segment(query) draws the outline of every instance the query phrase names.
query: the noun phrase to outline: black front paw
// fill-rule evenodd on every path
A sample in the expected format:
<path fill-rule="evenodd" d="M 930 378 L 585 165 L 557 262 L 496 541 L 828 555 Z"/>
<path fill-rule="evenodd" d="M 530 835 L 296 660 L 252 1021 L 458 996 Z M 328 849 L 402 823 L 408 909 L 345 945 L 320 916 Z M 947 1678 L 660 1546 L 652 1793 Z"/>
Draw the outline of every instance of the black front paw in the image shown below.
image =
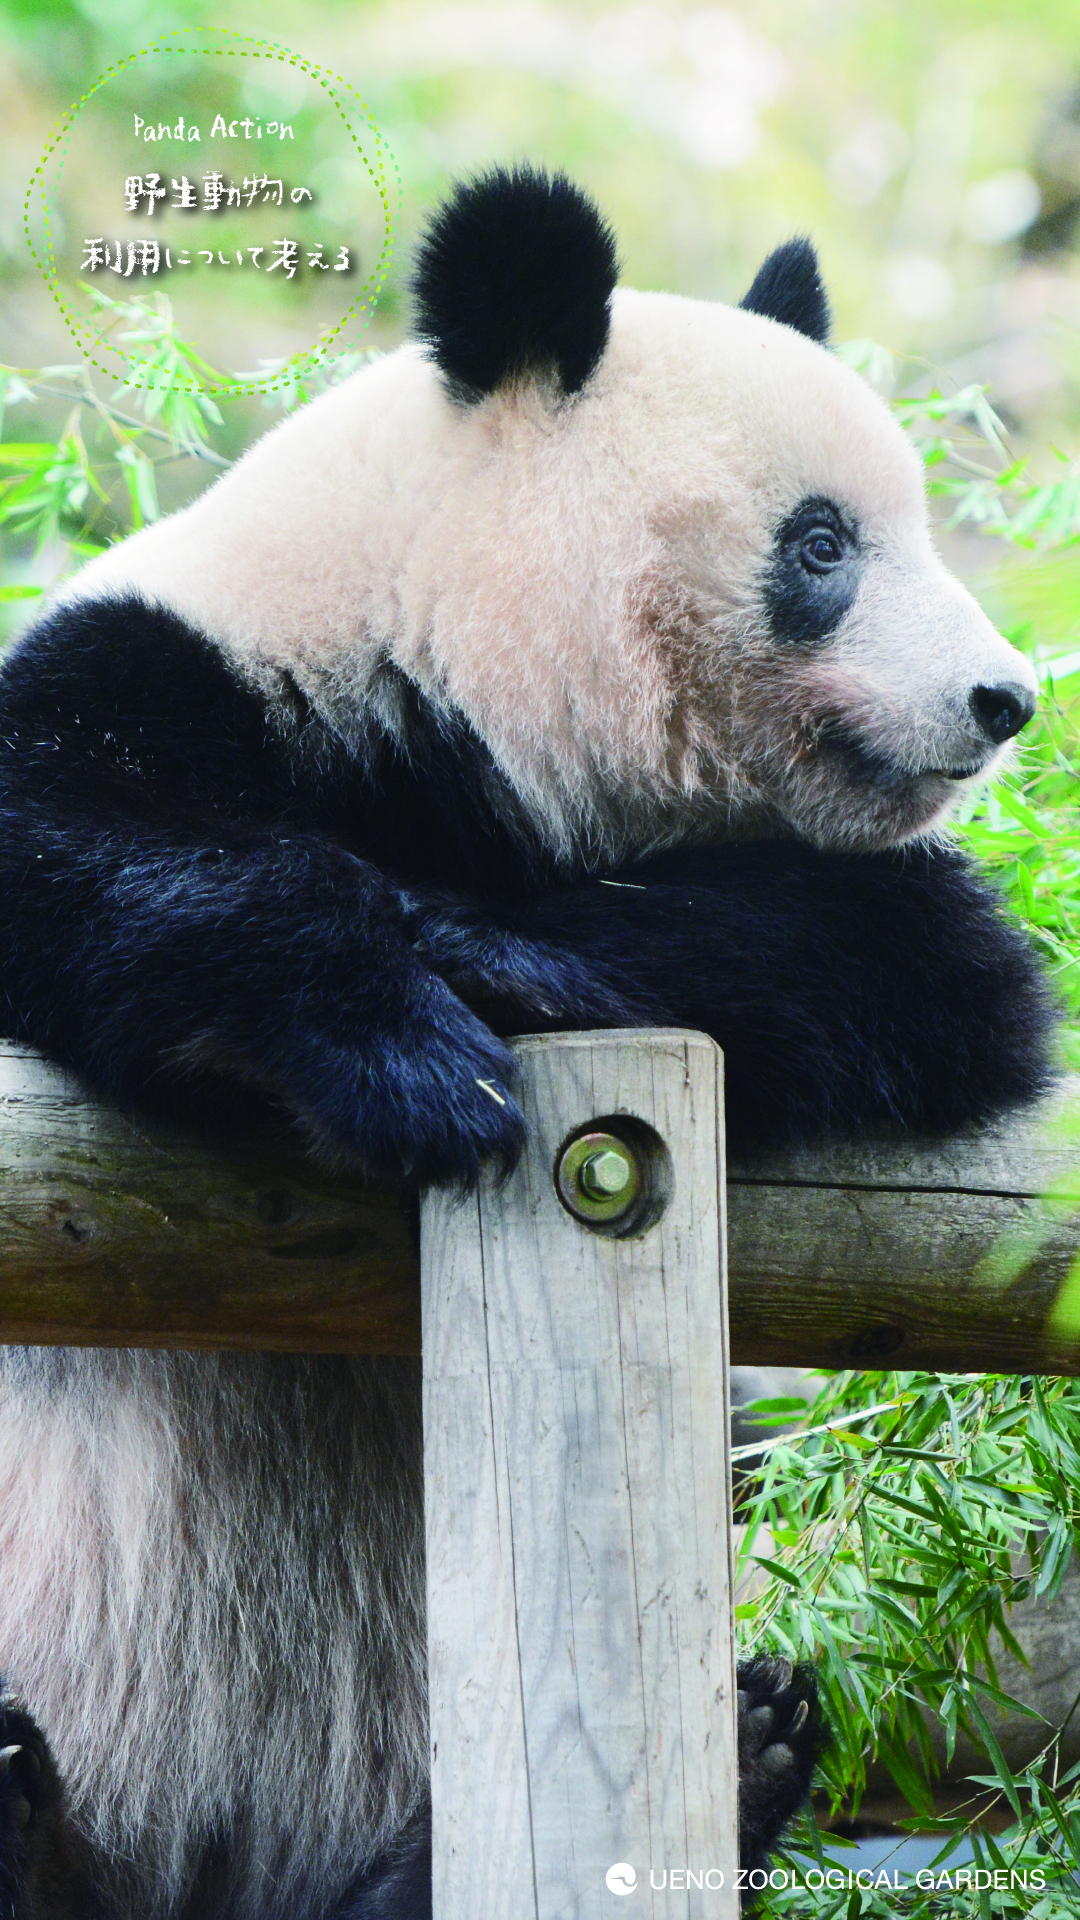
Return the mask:
<path fill-rule="evenodd" d="M 414 1185 L 472 1186 L 487 1163 L 506 1176 L 524 1148 L 524 1122 L 516 1096 L 517 1070 L 508 1048 L 440 981 L 430 977 L 406 982 L 393 1016 L 337 1038 L 296 1029 L 278 1044 L 279 1078 L 291 1106 L 323 1148 L 355 1157 L 370 1175 L 404 1179 Z"/>
<path fill-rule="evenodd" d="M 51 1878 L 50 1868 L 62 1798 L 58 1776 L 46 1742 L 34 1721 L 7 1696 L 0 1698 L 0 1912 L 14 1920 L 27 1920 L 44 1911 L 35 1900 L 35 1889 Z"/>
<path fill-rule="evenodd" d="M 786 1826 L 808 1798 L 814 1765 L 823 1746 L 824 1730 L 813 1671 L 804 1665 L 794 1668 L 788 1659 L 759 1656 L 738 1667 L 738 1744 L 740 1836 L 740 1865 L 749 1870 L 762 1867 Z"/>
<path fill-rule="evenodd" d="M 364 1134 L 367 1152 L 374 1145 L 382 1165 L 417 1185 L 473 1186 L 485 1164 L 492 1166 L 504 1177 L 512 1171 L 525 1145 L 525 1125 L 516 1095 L 518 1076 L 514 1059 L 502 1041 L 454 997 L 446 993 L 388 1047 L 377 1086 L 368 1082 Z"/>

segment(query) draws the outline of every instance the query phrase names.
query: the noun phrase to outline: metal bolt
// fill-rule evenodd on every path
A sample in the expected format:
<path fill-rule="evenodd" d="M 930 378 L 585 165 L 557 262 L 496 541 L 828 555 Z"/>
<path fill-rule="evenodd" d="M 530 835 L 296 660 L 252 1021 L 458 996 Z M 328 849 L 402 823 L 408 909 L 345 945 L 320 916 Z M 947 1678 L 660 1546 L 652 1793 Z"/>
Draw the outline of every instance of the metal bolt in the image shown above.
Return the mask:
<path fill-rule="evenodd" d="M 633 1178 L 633 1169 L 624 1152 L 613 1149 L 603 1149 L 592 1153 L 582 1162 L 578 1175 L 579 1183 L 586 1193 L 596 1198 L 611 1198 L 622 1194 Z"/>
<path fill-rule="evenodd" d="M 631 1210 L 640 1195 L 643 1177 L 635 1151 L 615 1135 L 600 1131 L 581 1134 L 564 1149 L 556 1169 L 556 1186 L 562 1203 L 573 1216 L 586 1224 L 602 1225 L 620 1220 Z"/>

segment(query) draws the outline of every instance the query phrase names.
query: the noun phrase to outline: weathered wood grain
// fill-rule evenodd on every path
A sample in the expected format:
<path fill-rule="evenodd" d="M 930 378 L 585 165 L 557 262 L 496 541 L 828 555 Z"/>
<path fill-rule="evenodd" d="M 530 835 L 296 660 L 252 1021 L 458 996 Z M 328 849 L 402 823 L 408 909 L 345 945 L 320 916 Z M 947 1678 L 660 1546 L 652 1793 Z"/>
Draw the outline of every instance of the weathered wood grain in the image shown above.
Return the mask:
<path fill-rule="evenodd" d="M 218 1141 L 134 1120 L 89 1099 L 77 1084 L 28 1051 L 0 1042 L 0 1340 L 113 1345 L 219 1346 L 418 1353 L 420 1269 L 408 1210 L 397 1193 L 321 1172 L 287 1132 Z M 1080 1126 L 1060 1132 L 1061 1096 L 1035 1112 L 975 1137 L 930 1143 L 836 1145 L 729 1166 L 729 1253 L 732 1355 L 736 1361 L 815 1365 L 905 1364 L 966 1370 L 1080 1372 L 1080 1351 L 1048 1338 L 1044 1326 L 1064 1276 L 1080 1249 L 1080 1221 L 1052 1216 L 1039 1196 L 1053 1183 L 1080 1199 Z M 984 1268 L 1003 1231 L 1030 1234 L 1031 1253 L 1010 1285 L 991 1285 Z"/>
<path fill-rule="evenodd" d="M 1080 1373 L 1080 1349 L 1051 1335 L 1046 1325 L 1063 1280 L 1080 1251 L 1080 1084 L 1072 1080 L 1034 1111 L 977 1134 L 936 1143 L 836 1143 L 728 1166 L 728 1202 L 732 1353 L 737 1362 L 817 1366 L 926 1367 L 940 1370 Z M 1013 1245 L 1021 1249 L 1012 1273 L 1002 1267 L 1002 1253 Z M 1055 1189 L 1053 1206 L 1042 1196 Z"/>
<path fill-rule="evenodd" d="M 438 1195 L 424 1202 L 422 1231 L 425 1454 L 436 1920 L 589 1920 L 612 1903 L 604 1875 L 617 1862 L 637 1871 L 634 1909 L 658 1920 L 735 1920 L 736 1797 L 722 1258 L 722 1149 L 718 1051 L 703 1036 L 659 1032 L 560 1036 L 518 1043 L 531 1144 L 515 1178 L 463 1203 Z M 604 1116 L 630 1114 L 652 1123 L 670 1149 L 674 1187 L 661 1220 L 632 1238 L 603 1238 L 561 1208 L 552 1173 L 566 1135 Z M 726 1870 L 723 1890 L 663 1891 L 664 1869 Z"/>
<path fill-rule="evenodd" d="M 74 1081 L 26 1050 L 0 1042 L 0 1339 L 6 1342 L 411 1353 L 419 1350 L 419 1266 L 415 1232 L 400 1194 L 320 1173 L 295 1137 L 271 1133 L 239 1141 L 204 1139 L 178 1129 L 148 1126 L 87 1098 Z"/>

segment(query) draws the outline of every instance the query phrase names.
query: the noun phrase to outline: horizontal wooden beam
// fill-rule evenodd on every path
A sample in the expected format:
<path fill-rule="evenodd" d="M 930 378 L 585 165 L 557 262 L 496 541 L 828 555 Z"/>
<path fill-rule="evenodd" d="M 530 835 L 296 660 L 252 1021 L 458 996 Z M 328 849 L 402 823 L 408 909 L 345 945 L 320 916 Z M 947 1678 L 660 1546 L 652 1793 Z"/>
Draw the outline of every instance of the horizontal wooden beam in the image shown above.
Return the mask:
<path fill-rule="evenodd" d="M 219 1141 L 137 1119 L 90 1100 L 76 1083 L 29 1051 L 0 1042 L 0 1339 L 11 1342 L 407 1353 L 419 1351 L 419 1267 L 414 1209 L 398 1192 L 319 1171 L 293 1135 L 272 1132 Z M 1047 1188 L 1080 1198 L 1080 1133 L 1061 1128 L 1063 1095 L 980 1136 L 931 1144 L 832 1145 L 728 1166 L 728 1222 L 732 1359 L 739 1362 L 1080 1373 L 1080 1351 L 1048 1336 L 1046 1320 L 1080 1244 L 1080 1220 L 1046 1206 Z M 1031 1243 L 1014 1279 L 994 1274 L 994 1258 L 1005 1234 Z"/>
<path fill-rule="evenodd" d="M 1047 1322 L 1080 1246 L 1080 1082 L 1069 1081 L 1039 1107 L 977 1135 L 939 1141 L 837 1144 L 766 1156 L 728 1168 L 728 1219 L 732 1357 L 740 1363 L 1080 1374 L 1080 1346 L 1052 1337 Z"/>
<path fill-rule="evenodd" d="M 149 1124 L 89 1099 L 75 1081 L 27 1050 L 0 1042 L 0 1339 L 7 1343 L 256 1348 L 290 1351 L 419 1352 L 418 1216 L 395 1190 L 326 1175 L 307 1157 L 297 1137 L 267 1132 L 236 1142 Z"/>

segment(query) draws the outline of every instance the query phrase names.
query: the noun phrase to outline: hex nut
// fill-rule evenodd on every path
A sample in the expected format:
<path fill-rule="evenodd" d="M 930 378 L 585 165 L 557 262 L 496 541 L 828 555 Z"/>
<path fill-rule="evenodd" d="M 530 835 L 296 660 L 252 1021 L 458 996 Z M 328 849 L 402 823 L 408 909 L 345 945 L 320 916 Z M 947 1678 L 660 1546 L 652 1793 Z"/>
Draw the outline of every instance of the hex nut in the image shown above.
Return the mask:
<path fill-rule="evenodd" d="M 582 1162 L 578 1174 L 579 1184 L 590 1197 L 599 1199 L 612 1198 L 622 1195 L 633 1178 L 633 1168 L 624 1150 L 607 1148 L 593 1152 Z"/>
<path fill-rule="evenodd" d="M 574 1217 L 586 1224 L 601 1225 L 617 1222 L 635 1205 L 642 1187 L 642 1172 L 635 1149 L 613 1134 L 605 1132 L 587 1132 L 572 1140 L 561 1155 L 556 1170 L 556 1187 L 562 1203 Z"/>

